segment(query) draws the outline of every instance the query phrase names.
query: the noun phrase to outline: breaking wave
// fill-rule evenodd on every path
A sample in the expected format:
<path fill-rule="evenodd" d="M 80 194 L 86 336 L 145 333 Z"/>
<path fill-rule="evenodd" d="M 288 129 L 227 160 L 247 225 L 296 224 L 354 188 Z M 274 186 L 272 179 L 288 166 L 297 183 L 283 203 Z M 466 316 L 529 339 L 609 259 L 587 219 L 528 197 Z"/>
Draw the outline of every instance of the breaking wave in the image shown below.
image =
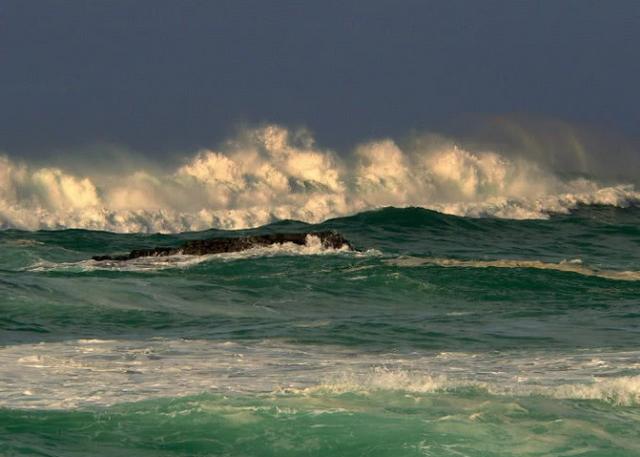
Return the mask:
<path fill-rule="evenodd" d="M 0 228 L 45 229 L 79 228 L 120 232 L 177 232 L 203 230 L 209 228 L 236 229 L 260 226 L 277 220 L 294 219 L 312 223 L 385 206 L 415 206 L 450 214 L 475 217 L 486 216 L 517 219 L 545 218 L 554 213 L 566 213 L 580 204 L 624 206 L 640 203 L 640 192 L 631 184 L 607 185 L 585 177 L 566 179 L 529 160 L 507 156 L 497 152 L 465 150 L 450 142 L 402 148 L 389 138 L 360 145 L 347 157 L 317 147 L 307 131 L 292 131 L 272 125 L 245 132 L 218 151 L 202 150 L 173 171 L 163 172 L 135 169 L 124 175 L 97 175 L 92 170 L 81 176 L 58 168 L 34 167 L 0 155 Z"/>
<path fill-rule="evenodd" d="M 595 378 L 590 382 L 554 385 L 546 385 L 509 383 L 505 384 L 468 380 L 457 380 L 444 375 L 430 375 L 422 373 L 414 373 L 403 370 L 390 370 L 383 367 L 376 367 L 366 374 L 346 374 L 326 383 L 297 391 L 309 393 L 318 392 L 344 393 L 348 392 L 367 393 L 378 391 L 399 391 L 413 393 L 453 392 L 466 389 L 479 389 L 494 395 L 539 396 L 561 399 L 590 400 L 598 400 L 621 406 L 634 406 L 640 404 L 640 376 L 625 376 L 606 378 Z"/>

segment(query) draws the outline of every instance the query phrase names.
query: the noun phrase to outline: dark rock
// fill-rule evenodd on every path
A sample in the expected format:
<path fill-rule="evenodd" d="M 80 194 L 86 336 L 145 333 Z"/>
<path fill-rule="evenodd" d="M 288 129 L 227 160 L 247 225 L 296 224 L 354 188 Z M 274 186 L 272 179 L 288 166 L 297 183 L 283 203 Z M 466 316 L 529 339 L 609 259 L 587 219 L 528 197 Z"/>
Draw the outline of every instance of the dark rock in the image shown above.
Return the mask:
<path fill-rule="evenodd" d="M 204 255 L 243 251 L 248 249 L 276 244 L 291 243 L 298 245 L 305 245 L 307 241 L 307 236 L 314 236 L 319 238 L 325 248 L 341 249 L 344 245 L 350 250 L 354 250 L 353 246 L 341 235 L 335 232 L 325 231 L 321 232 L 279 234 L 258 235 L 235 238 L 216 238 L 188 241 L 178 247 L 161 247 L 133 250 L 129 254 L 112 256 L 107 255 L 101 256 L 93 256 L 93 260 L 102 261 L 107 260 L 114 261 L 124 261 L 142 257 L 154 257 L 176 255 Z"/>

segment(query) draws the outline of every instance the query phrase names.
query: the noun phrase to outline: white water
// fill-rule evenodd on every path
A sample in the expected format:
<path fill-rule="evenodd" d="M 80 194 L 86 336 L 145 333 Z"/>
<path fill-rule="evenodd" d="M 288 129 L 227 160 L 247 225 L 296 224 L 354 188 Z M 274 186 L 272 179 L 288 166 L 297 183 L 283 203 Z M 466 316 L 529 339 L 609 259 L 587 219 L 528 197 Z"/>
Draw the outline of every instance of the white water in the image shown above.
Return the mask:
<path fill-rule="evenodd" d="M 383 390 L 426 393 L 472 388 L 481 389 L 495 395 L 538 395 L 555 398 L 600 400 L 619 405 L 640 405 L 640 353 L 636 351 L 621 352 L 598 350 L 568 352 L 520 351 L 477 353 L 426 352 L 374 354 L 337 346 L 297 346 L 273 340 L 251 343 L 156 338 L 149 340 L 76 340 L 0 347 L 0 408 L 44 408 L 63 409 L 128 402 L 151 398 L 183 396 L 205 392 L 236 393 L 278 393 L 351 392 L 366 393 Z"/>
<path fill-rule="evenodd" d="M 99 270 L 132 271 L 138 272 L 162 270 L 172 268 L 189 268 L 204 262 L 217 261 L 230 261 L 262 257 L 290 256 L 331 255 L 349 255 L 353 257 L 363 257 L 381 255 L 379 251 L 372 249 L 365 251 L 353 251 L 346 244 L 339 248 L 325 247 L 319 237 L 311 235 L 307 235 L 305 246 L 289 242 L 255 247 L 243 251 L 206 255 L 187 255 L 151 256 L 141 257 L 129 260 L 104 260 L 98 261 L 90 259 L 73 262 L 59 262 L 39 261 L 27 267 L 24 271 L 68 271 L 85 272 Z"/>
<path fill-rule="evenodd" d="M 268 126 L 245 132 L 218 151 L 201 150 L 173 171 L 163 172 L 134 168 L 124 175 L 93 170 L 78 175 L 58 168 L 30 166 L 0 155 L 0 228 L 41 229 L 79 228 L 125 232 L 178 232 L 213 228 L 235 229 L 259 226 L 282 218 L 314 222 L 386 206 L 417 206 L 452 214 L 477 217 L 488 216 L 519 219 L 548 217 L 549 213 L 564 213 L 581 204 L 603 204 L 623 207 L 640 202 L 640 193 L 630 184 L 607 185 L 585 178 L 563 179 L 541 165 L 523 158 L 508 157 L 498 151 L 475 151 L 460 149 L 452 143 L 440 143 L 436 146 L 415 146 L 403 150 L 390 138 L 359 145 L 351 154 L 344 156 L 317 147 L 309 133 Z"/>

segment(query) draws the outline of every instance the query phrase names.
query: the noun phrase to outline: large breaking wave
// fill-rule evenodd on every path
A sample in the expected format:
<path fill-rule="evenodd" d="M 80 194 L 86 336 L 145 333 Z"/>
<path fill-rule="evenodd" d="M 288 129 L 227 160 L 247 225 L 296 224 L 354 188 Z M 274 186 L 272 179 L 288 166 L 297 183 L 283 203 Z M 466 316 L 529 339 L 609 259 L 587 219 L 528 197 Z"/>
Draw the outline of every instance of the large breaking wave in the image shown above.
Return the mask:
<path fill-rule="evenodd" d="M 640 192 L 631 184 L 605 184 L 583 177 L 564 178 L 534 161 L 486 150 L 467 150 L 444 140 L 435 145 L 402 148 L 389 138 L 362 144 L 346 157 L 317 147 L 308 131 L 291 131 L 280 126 L 270 125 L 245 132 L 219 150 L 202 150 L 174 170 L 160 172 L 134 168 L 124 175 L 90 170 L 83 175 L 51 167 L 34 167 L 0 155 L 0 228 L 43 229 L 78 228 L 122 232 L 179 232 L 213 228 L 236 229 L 259 226 L 282 218 L 314 222 L 385 206 L 415 206 L 457 215 L 477 217 L 489 216 L 518 219 L 545 218 L 550 214 L 567 212 L 581 204 L 627 206 L 640 202 Z"/>

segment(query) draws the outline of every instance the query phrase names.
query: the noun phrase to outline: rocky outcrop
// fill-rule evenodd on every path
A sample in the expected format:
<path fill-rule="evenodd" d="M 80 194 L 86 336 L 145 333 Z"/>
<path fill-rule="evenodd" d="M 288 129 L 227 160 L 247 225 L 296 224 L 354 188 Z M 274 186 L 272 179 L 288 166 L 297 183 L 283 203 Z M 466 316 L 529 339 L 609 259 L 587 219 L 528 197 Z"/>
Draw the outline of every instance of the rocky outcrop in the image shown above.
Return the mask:
<path fill-rule="evenodd" d="M 225 253 L 242 251 L 256 247 L 262 247 L 276 244 L 291 243 L 298 245 L 307 245 L 307 237 L 317 237 L 325 248 L 339 249 L 346 246 L 350 250 L 354 250 L 353 246 L 340 234 L 330 231 L 318 232 L 257 235 L 233 238 L 216 238 L 188 241 L 177 247 L 158 247 L 146 249 L 135 249 L 128 254 L 111 256 L 107 255 L 91 257 L 95 260 L 100 261 L 108 260 L 115 261 L 124 261 L 142 257 L 153 257 L 175 255 L 201 255 Z"/>

